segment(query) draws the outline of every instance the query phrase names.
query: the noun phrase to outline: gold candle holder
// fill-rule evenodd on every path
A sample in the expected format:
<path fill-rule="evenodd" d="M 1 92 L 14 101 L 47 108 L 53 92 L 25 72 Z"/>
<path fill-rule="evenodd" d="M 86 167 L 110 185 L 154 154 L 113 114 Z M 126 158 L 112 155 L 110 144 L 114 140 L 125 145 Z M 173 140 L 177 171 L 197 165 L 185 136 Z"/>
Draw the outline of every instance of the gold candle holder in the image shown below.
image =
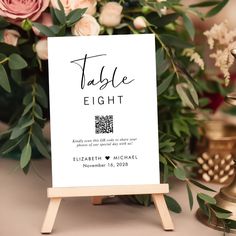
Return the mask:
<path fill-rule="evenodd" d="M 234 177 L 232 181 L 229 185 L 224 187 L 220 189 L 220 191 L 215 197 L 217 204 L 217 206 L 232 212 L 232 214 L 229 219 L 234 220 L 236 221 L 236 175 L 234 175 Z M 209 220 L 207 216 L 203 214 L 201 210 L 199 208 L 196 215 L 199 220 L 199 221 L 212 228 L 223 231 L 224 229 L 223 225 L 219 223 L 216 217 L 213 217 Z M 233 137 L 232 135 L 227 137 L 227 134 L 224 138 L 226 142 L 227 141 L 228 145 L 232 147 L 232 156 L 235 163 L 236 161 L 236 147 L 235 143 L 236 139 L 236 135 L 235 133 Z M 231 93 L 225 98 L 225 102 L 226 102 L 232 105 L 236 106 L 236 93 Z M 236 234 L 236 229 L 231 229 L 230 232 Z M 232 134 L 233 130 L 232 128 L 231 130 L 229 130 L 230 134 Z M 234 167 L 235 169 L 235 164 Z"/>

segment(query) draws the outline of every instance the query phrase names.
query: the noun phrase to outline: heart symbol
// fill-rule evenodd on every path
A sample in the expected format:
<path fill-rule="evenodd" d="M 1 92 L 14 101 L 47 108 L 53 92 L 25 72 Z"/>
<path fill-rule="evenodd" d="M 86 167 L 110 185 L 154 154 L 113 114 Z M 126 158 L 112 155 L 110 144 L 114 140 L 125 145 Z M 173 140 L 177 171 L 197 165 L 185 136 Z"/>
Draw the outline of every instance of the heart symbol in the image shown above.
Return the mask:
<path fill-rule="evenodd" d="M 105 156 L 106 160 L 109 160 L 110 158 L 110 156 Z"/>

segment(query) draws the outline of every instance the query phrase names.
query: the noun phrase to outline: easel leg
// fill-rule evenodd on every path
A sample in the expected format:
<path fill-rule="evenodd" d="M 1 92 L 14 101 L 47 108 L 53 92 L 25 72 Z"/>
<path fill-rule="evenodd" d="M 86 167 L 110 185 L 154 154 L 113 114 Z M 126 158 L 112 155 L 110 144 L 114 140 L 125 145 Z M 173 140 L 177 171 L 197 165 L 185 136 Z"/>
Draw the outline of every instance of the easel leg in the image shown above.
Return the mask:
<path fill-rule="evenodd" d="M 102 203 L 103 197 L 101 196 L 95 196 L 97 197 L 92 197 L 91 200 L 92 204 L 95 205 L 101 205 Z"/>
<path fill-rule="evenodd" d="M 164 230 L 174 230 L 174 226 L 170 215 L 165 201 L 164 196 L 163 194 L 153 194 L 152 197 L 156 208 L 158 209 L 162 223 Z"/>
<path fill-rule="evenodd" d="M 62 198 L 51 198 L 49 204 L 45 218 L 43 224 L 41 231 L 42 234 L 47 233 L 47 234 L 51 233 L 53 227 L 57 214 L 60 205 L 61 199 Z"/>

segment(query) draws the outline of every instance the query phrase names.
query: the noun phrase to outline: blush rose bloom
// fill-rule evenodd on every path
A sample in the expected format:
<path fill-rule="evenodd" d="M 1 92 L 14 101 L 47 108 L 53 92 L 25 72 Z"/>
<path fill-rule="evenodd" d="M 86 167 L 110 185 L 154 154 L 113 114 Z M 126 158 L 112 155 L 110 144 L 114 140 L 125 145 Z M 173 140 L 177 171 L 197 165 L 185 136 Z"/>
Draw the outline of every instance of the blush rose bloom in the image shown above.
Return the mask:
<path fill-rule="evenodd" d="M 46 38 L 42 38 L 44 39 L 41 39 L 37 42 L 35 46 L 35 50 L 37 54 L 38 57 L 42 60 L 47 60 L 48 58 L 48 43 Z"/>
<path fill-rule="evenodd" d="M 15 30 L 10 29 L 6 29 L 5 31 L 4 29 L 3 36 L 3 42 L 10 45 L 15 46 L 17 46 L 18 40 L 20 36 L 19 32 Z"/>
<path fill-rule="evenodd" d="M 50 0 L 26 0 L 22 1 L 18 0 L 10 0 L 12 1 L 6 0 L 0 0 L 0 16 L 6 17 L 6 18 L 10 19 L 11 22 L 16 23 L 23 20 L 28 18 L 29 19 L 33 21 L 37 20 L 43 11 L 48 7 L 49 3 Z"/>
<path fill-rule="evenodd" d="M 141 16 L 136 17 L 133 21 L 133 22 L 135 29 L 140 30 L 141 30 L 147 27 L 147 22 L 145 18 Z"/>
<path fill-rule="evenodd" d="M 94 17 L 90 15 L 85 14 L 72 28 L 72 34 L 74 35 L 81 36 L 85 36 L 98 35 L 100 31 L 100 26 Z"/>
<path fill-rule="evenodd" d="M 46 26 L 49 27 L 53 25 L 53 21 L 51 15 L 52 14 L 46 13 L 42 13 L 42 14 L 38 20 L 37 21 L 37 22 Z M 40 33 L 40 32 L 37 28 L 33 26 L 32 28 L 34 33 L 35 33 L 35 35 L 39 36 L 43 36 Z"/>
<path fill-rule="evenodd" d="M 64 8 L 66 15 L 68 15 L 70 11 L 80 8 L 87 8 L 86 14 L 93 15 L 97 12 L 96 11 L 97 0 L 61 0 L 61 2 Z M 58 0 L 51 0 L 51 4 L 53 8 L 55 8 L 59 9 Z"/>
<path fill-rule="evenodd" d="M 101 24 L 107 27 L 114 27 L 120 24 L 122 16 L 121 15 L 123 8 L 119 3 L 115 2 L 109 2 L 105 4 L 102 9 L 101 12 L 99 19 L 100 24 Z"/>

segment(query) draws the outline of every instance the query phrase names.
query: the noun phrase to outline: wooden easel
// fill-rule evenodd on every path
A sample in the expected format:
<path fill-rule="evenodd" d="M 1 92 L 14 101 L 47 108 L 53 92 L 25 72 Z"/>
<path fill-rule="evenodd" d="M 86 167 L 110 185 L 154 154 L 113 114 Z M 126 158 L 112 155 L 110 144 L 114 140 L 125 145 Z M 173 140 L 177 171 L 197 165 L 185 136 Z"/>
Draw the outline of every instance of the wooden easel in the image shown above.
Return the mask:
<path fill-rule="evenodd" d="M 60 204 L 62 198 L 69 197 L 79 197 L 92 196 L 92 202 L 94 205 L 98 205 L 102 204 L 102 200 L 103 196 L 116 195 L 122 195 L 145 194 L 151 194 L 155 205 L 159 213 L 164 230 L 170 231 L 174 229 L 173 223 L 168 210 L 163 194 L 169 192 L 169 184 L 159 184 L 157 185 L 144 185 L 110 186 L 88 187 L 83 187 L 61 188 L 48 188 L 47 194 L 50 199 L 49 205 L 47 211 L 43 224 L 42 228 L 41 233 L 45 233 L 48 234 L 52 232 L 53 227 Z"/>

